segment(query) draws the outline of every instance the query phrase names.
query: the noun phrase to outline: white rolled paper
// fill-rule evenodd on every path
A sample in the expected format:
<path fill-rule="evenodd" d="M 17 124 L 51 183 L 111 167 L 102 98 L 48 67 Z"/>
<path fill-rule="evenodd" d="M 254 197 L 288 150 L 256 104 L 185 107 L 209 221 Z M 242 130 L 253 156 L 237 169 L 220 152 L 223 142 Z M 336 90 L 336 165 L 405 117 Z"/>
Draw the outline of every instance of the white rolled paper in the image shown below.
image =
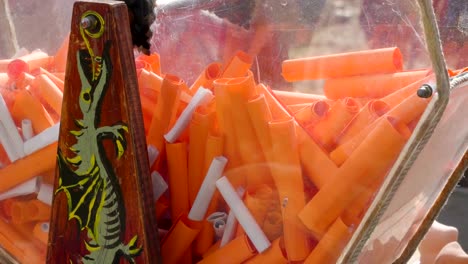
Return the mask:
<path fill-rule="evenodd" d="M 243 228 L 245 232 L 259 253 L 263 252 L 271 246 L 270 242 L 248 209 L 242 201 L 227 178 L 224 176 L 216 181 L 216 185 L 221 194 L 240 224 Z"/>
<path fill-rule="evenodd" d="M 37 195 L 37 199 L 42 202 L 51 206 L 52 205 L 53 195 L 53 187 L 52 185 L 41 183 L 43 184 L 40 184 L 38 193 Z"/>
<path fill-rule="evenodd" d="M 3 125 L 10 140 L 11 140 L 11 144 L 17 156 L 20 158 L 24 157 L 25 155 L 23 151 L 23 141 L 17 128 L 13 120 L 9 111 L 2 95 L 0 93 L 0 121 Z"/>
<path fill-rule="evenodd" d="M 184 130 L 189 124 L 192 116 L 194 112 L 198 106 L 203 105 L 211 101 L 214 97 L 211 91 L 202 87 L 200 87 L 192 98 L 187 106 L 182 112 L 180 116 L 177 120 L 175 124 L 169 132 L 164 135 L 166 142 L 173 143 L 177 140 Z"/>
<path fill-rule="evenodd" d="M 46 129 L 40 133 L 28 140 L 24 142 L 24 154 L 25 152 L 27 156 L 55 142 L 58 140 L 60 127 L 60 122 Z"/>
<path fill-rule="evenodd" d="M 215 233 L 216 238 L 218 239 L 222 237 L 225 229 L 226 223 L 225 221 L 220 219 L 221 220 L 216 220 L 213 224 L 213 226 Z"/>
<path fill-rule="evenodd" d="M 156 147 L 152 145 L 148 145 L 147 147 L 148 155 L 149 165 L 151 168 L 159 155 L 159 151 Z"/>
<path fill-rule="evenodd" d="M 1 122 L 0 123 L 0 143 L 3 147 L 10 161 L 13 162 L 19 159 L 20 158 L 18 154 L 17 154 L 5 128 Z"/>
<path fill-rule="evenodd" d="M 0 201 L 7 199 L 25 195 L 27 195 L 38 192 L 39 189 L 40 177 L 35 177 L 5 192 L 1 193 L 0 194 Z"/>
<path fill-rule="evenodd" d="M 42 232 L 48 233 L 50 228 L 50 223 L 48 222 L 45 222 L 41 223 L 40 227 Z"/>
<path fill-rule="evenodd" d="M 153 171 L 151 174 L 152 183 L 153 189 L 154 201 L 157 201 L 168 188 L 168 186 L 164 179 L 163 178 L 157 171 Z"/>
<path fill-rule="evenodd" d="M 219 245 L 220 248 L 224 246 L 230 242 L 234 237 L 236 232 L 237 220 L 232 210 L 231 209 L 228 215 L 224 229 L 223 235 L 221 239 L 220 246 Z M 241 188 L 238 188 L 237 193 L 239 197 L 243 197 L 244 193 L 245 193 L 245 189 Z"/>
<path fill-rule="evenodd" d="M 213 223 L 219 220 L 226 221 L 227 219 L 227 214 L 224 212 L 215 212 L 208 216 L 206 220 L 209 222 Z"/>
<path fill-rule="evenodd" d="M 27 119 L 23 119 L 21 123 L 23 138 L 25 140 L 31 139 L 34 136 L 32 124 L 31 120 Z"/>
<path fill-rule="evenodd" d="M 191 209 L 188 215 L 188 218 L 194 221 L 202 221 L 205 217 L 206 212 L 216 189 L 215 182 L 221 177 L 228 160 L 223 156 L 216 156 L 213 160 L 209 168 L 197 195 L 194 201 Z"/>

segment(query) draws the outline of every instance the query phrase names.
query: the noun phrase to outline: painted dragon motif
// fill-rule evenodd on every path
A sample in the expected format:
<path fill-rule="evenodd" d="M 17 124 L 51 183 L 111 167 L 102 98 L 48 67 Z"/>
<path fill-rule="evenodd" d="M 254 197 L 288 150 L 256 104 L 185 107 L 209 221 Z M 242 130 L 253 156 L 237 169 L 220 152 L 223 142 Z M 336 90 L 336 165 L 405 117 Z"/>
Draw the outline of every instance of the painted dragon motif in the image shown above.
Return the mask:
<path fill-rule="evenodd" d="M 126 245 L 121 238 L 125 228 L 125 211 L 120 188 L 115 172 L 103 146 L 103 140 L 112 140 L 115 145 L 117 160 L 124 154 L 126 146 L 125 132 L 129 132 L 126 124 L 120 123 L 109 126 L 99 126 L 103 98 L 109 85 L 109 81 L 112 71 L 112 65 L 109 54 L 110 42 L 108 41 L 105 46 L 102 57 L 92 57 L 87 50 L 81 50 L 77 52 L 78 71 L 82 85 L 79 97 L 79 106 L 83 117 L 74 121 L 78 129 L 70 132 L 76 139 L 76 143 L 68 149 L 72 152 L 71 157 L 65 157 L 60 148 L 58 154 L 58 162 L 60 174 L 57 192 L 63 192 L 67 195 L 68 207 L 68 220 L 77 219 L 81 230 L 86 230 L 88 238 L 84 239 L 85 247 L 89 253 L 81 258 L 81 263 L 119 263 L 121 257 L 125 258 L 131 263 L 135 263 L 134 258 L 139 255 L 142 249 L 137 246 L 137 236 L 133 237 Z"/>

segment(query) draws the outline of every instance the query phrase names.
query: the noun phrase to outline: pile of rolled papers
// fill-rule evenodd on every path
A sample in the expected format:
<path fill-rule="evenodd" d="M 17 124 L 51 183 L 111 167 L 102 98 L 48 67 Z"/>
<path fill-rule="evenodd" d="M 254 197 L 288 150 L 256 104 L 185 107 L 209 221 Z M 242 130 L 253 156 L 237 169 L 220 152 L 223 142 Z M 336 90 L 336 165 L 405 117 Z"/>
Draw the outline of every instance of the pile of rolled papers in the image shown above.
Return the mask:
<path fill-rule="evenodd" d="M 325 79 L 323 96 L 275 89 L 256 82 L 251 70 L 252 58 L 241 50 L 227 62 L 213 62 L 189 85 L 175 75 L 162 73 L 158 54 L 140 55 L 135 58 L 153 185 L 155 212 L 159 223 L 163 263 L 283 263 L 294 262 L 317 263 L 334 263 L 357 227 L 372 200 L 411 134 L 431 98 L 418 97 L 416 90 L 433 79 L 429 69 L 402 71 L 402 57 L 397 48 L 380 49 L 283 61 L 283 77 L 290 82 L 315 79 Z M 44 263 L 55 174 L 58 130 L 68 44 L 66 40 L 54 56 L 37 51 L 0 61 L 0 207 L 0 245 L 22 263 Z"/>

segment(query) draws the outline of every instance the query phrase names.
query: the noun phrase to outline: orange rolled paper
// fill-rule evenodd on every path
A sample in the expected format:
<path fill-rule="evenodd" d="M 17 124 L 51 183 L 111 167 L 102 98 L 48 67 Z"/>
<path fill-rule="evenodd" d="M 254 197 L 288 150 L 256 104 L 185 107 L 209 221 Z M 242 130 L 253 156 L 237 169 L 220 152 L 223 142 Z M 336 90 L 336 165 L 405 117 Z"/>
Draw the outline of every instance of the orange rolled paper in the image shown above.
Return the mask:
<path fill-rule="evenodd" d="M 200 87 L 204 87 L 204 88 L 212 90 L 213 88 L 213 81 L 221 76 L 222 64 L 220 63 L 216 63 L 216 62 L 208 65 L 206 68 L 195 81 L 190 87 L 190 91 L 192 95 L 195 94 Z"/>
<path fill-rule="evenodd" d="M 311 103 L 322 100 L 326 100 L 327 99 L 325 96 L 321 95 L 311 94 L 307 93 L 295 92 L 277 90 L 273 90 L 273 93 L 276 98 L 284 105 L 291 105 L 296 104 Z"/>
<path fill-rule="evenodd" d="M 339 217 L 332 225 L 307 258 L 304 263 L 307 264 L 331 264 L 336 263 L 342 251 L 351 237 L 352 233 L 351 229 L 343 223 L 343 222 Z"/>
<path fill-rule="evenodd" d="M 279 202 L 282 206 L 281 207 L 283 218 L 283 234 L 286 253 L 291 261 L 300 261 L 305 259 L 310 251 L 310 247 L 307 236 L 298 220 L 297 215 L 305 205 L 305 196 L 297 142 L 294 119 L 290 119 L 285 121 L 270 122 L 269 124 L 272 147 L 271 159 L 267 161 L 271 164 L 271 172 L 274 182 L 279 194 Z"/>
<path fill-rule="evenodd" d="M 328 102 L 324 101 L 317 101 L 313 103 L 312 103 L 308 106 L 303 108 L 295 113 L 294 112 L 294 117 L 298 123 L 305 127 L 318 123 L 321 119 L 325 117 L 330 109 L 330 106 Z"/>
<path fill-rule="evenodd" d="M 161 91 L 161 87 L 163 83 L 163 78 L 152 72 L 142 69 L 138 77 L 138 82 L 140 91 L 143 89 L 147 88 L 153 91 L 158 95 Z M 169 77 L 173 79 L 176 77 L 172 76 L 174 77 Z M 176 80 L 172 80 L 175 81 L 176 83 Z"/>
<path fill-rule="evenodd" d="M 6 73 L 8 68 L 9 63 L 13 60 L 11 59 L 1 59 L 0 62 L 0 72 Z"/>
<path fill-rule="evenodd" d="M 247 236 L 246 235 L 242 235 L 237 237 L 224 246 L 215 251 L 201 260 L 198 264 L 216 264 L 220 263 L 229 264 L 236 264 L 241 263 L 249 259 L 255 255 L 256 251 L 251 244 Z"/>
<path fill-rule="evenodd" d="M 325 184 L 308 203 L 298 215 L 303 224 L 318 238 L 322 237 L 330 226 L 362 191 L 367 186 L 379 176 L 379 172 L 389 169 L 397 157 L 411 133 L 406 125 L 396 121 L 394 118 L 388 117 L 373 129 L 367 137 L 357 148 L 340 168 L 332 178 L 328 180 Z"/>
<path fill-rule="evenodd" d="M 202 227 L 194 242 L 193 251 L 195 255 L 199 256 L 203 256 L 210 248 L 213 244 L 214 242 L 215 232 L 213 227 L 213 223 L 210 222 L 206 220 L 202 222 Z"/>
<path fill-rule="evenodd" d="M 289 112 L 294 114 L 303 109 L 306 107 L 310 107 L 311 105 L 311 103 L 302 103 L 304 104 L 299 104 L 287 105 L 286 107 Z"/>
<path fill-rule="evenodd" d="M 47 205 L 36 199 L 31 200 L 23 201 L 15 201 L 11 206 L 11 217 L 12 221 L 16 224 L 22 224 L 27 222 L 40 221 L 49 221 L 51 212 L 51 208 Z"/>
<path fill-rule="evenodd" d="M 14 187 L 19 184 L 24 182 L 32 178 L 55 168 L 56 162 L 57 147 L 57 143 L 53 143 L 37 151 L 32 154 L 21 159 L 15 162 L 0 170 L 0 178 L 2 179 L 0 182 L 0 193 L 4 192 Z"/>
<path fill-rule="evenodd" d="M 398 48 L 385 48 L 381 49 L 377 49 L 321 56 L 288 60 L 284 61 L 282 65 L 282 74 L 285 80 L 292 82 L 295 81 L 334 78 L 345 77 L 358 75 L 384 73 L 389 73 L 401 71 L 403 66 L 402 57 L 401 53 Z"/>
<path fill-rule="evenodd" d="M 248 54 L 242 51 L 237 51 L 226 64 L 221 75 L 222 78 L 230 78 L 243 77 L 246 75 L 252 64 L 253 58 Z"/>
<path fill-rule="evenodd" d="M 265 155 L 269 155 L 271 147 L 271 141 L 269 133 L 269 128 L 268 123 L 272 121 L 273 119 L 272 115 L 266 100 L 265 95 L 261 94 L 248 101 L 246 105 L 249 115 L 251 122 L 260 145 Z"/>
<path fill-rule="evenodd" d="M 277 120 L 284 119 L 291 117 L 291 116 L 284 106 L 283 106 L 273 94 L 273 91 L 269 88 L 267 87 L 263 84 L 257 84 L 256 89 L 258 94 L 262 94 L 264 95 L 270 109 L 273 120 Z"/>
<path fill-rule="evenodd" d="M 15 88 L 20 90 L 25 89 L 34 82 L 35 78 L 34 76 L 25 72 L 24 72 L 20 74 L 20 75 L 15 81 L 14 86 Z"/>
<path fill-rule="evenodd" d="M 147 137 L 147 143 L 156 147 L 160 153 L 164 153 L 164 134 L 168 132 L 169 126 L 175 122 L 177 110 L 180 102 L 179 101 L 181 90 L 184 85 L 183 81 L 177 77 L 172 75 L 166 75 L 161 86 L 161 96 L 156 105 Z M 158 159 L 159 161 L 162 155 L 160 155 Z"/>
<path fill-rule="evenodd" d="M 424 78 L 429 74 L 429 70 L 419 70 L 417 71 L 410 71 L 382 74 L 372 75 L 356 76 L 343 78 L 329 79 L 325 81 L 323 89 L 326 97 L 334 100 L 349 97 L 353 97 L 358 98 L 362 97 L 367 98 L 381 98 L 413 83 Z"/>
<path fill-rule="evenodd" d="M 147 71 L 154 73 L 158 75 L 162 75 L 161 74 L 160 57 L 159 54 L 155 53 L 153 53 L 149 55 L 144 54 L 140 54 L 136 59 L 136 61 L 140 61 L 144 62 L 145 68 Z"/>
<path fill-rule="evenodd" d="M 0 73 L 0 89 L 7 85 L 9 81 L 9 78 L 7 73 L 1 72 Z"/>
<path fill-rule="evenodd" d="M 330 109 L 325 117 L 319 121 L 316 125 L 312 126 L 310 133 L 317 143 L 319 143 L 325 150 L 329 151 L 333 149 L 335 145 L 339 135 L 354 116 L 359 110 L 358 103 L 354 99 L 350 98 L 345 99 L 336 101 L 332 104 Z"/>
<path fill-rule="evenodd" d="M 431 98 L 422 98 L 418 96 L 415 91 L 415 93 L 411 95 L 405 99 L 388 112 L 388 116 L 392 116 L 405 123 L 408 124 L 413 121 L 420 117 L 426 108 Z"/>
<path fill-rule="evenodd" d="M 348 124 L 341 133 L 338 138 L 337 143 L 345 142 L 358 134 L 366 127 L 380 117 L 387 113 L 391 108 L 384 102 L 380 100 L 374 100 L 368 102 L 355 116 Z"/>
<path fill-rule="evenodd" d="M 381 100 L 388 104 L 391 108 L 392 108 L 401 103 L 403 100 L 416 93 L 419 88 L 424 84 L 426 83 L 430 83 L 434 80 L 434 76 L 433 74 L 429 76 L 420 80 L 418 80 L 410 84 L 405 87 L 394 92 L 382 98 Z"/>
<path fill-rule="evenodd" d="M 69 38 L 70 40 L 69 34 L 67 34 L 59 48 L 55 54 L 54 59 L 54 65 L 55 71 L 61 72 L 65 72 L 66 68 L 68 52 L 69 44 Z"/>
<path fill-rule="evenodd" d="M 331 177 L 336 173 L 337 167 L 334 162 L 330 159 L 323 149 L 318 146 L 315 142 L 302 128 L 298 127 L 297 131 L 299 139 L 299 151 L 301 163 L 305 173 L 318 189 L 322 188 L 329 179 Z"/>
<path fill-rule="evenodd" d="M 183 257 L 186 252 L 190 250 L 190 246 L 198 234 L 202 227 L 201 223 L 188 219 L 186 214 L 183 214 L 177 219 L 171 228 L 168 233 L 164 238 L 162 242 L 161 251 L 162 255 L 163 263 L 176 263 Z"/>
<path fill-rule="evenodd" d="M 54 124 L 54 123 L 48 112 L 47 112 L 37 98 L 35 98 L 28 90 L 24 90 L 18 92 L 11 110 L 11 114 L 14 120 L 19 124 L 23 119 L 27 119 L 31 120 L 33 128 L 34 133 L 37 134 L 48 128 Z"/>
<path fill-rule="evenodd" d="M 204 160 L 204 168 L 202 174 L 202 175 L 206 175 L 212 161 L 215 157 L 220 156 L 223 154 L 223 139 L 221 136 L 209 135 L 208 136 L 206 142 Z"/>
<path fill-rule="evenodd" d="M 156 217 L 158 220 L 162 218 L 162 216 L 166 213 L 169 208 L 169 203 L 168 199 L 164 196 L 162 196 L 156 201 L 155 206 L 155 211 Z"/>
<path fill-rule="evenodd" d="M 172 144 L 166 143 L 166 147 L 168 170 L 168 182 L 171 204 L 170 202 L 171 214 L 172 218 L 175 219 L 184 213 L 188 212 L 190 208 L 189 202 L 188 187 L 187 155 L 187 144 L 183 142 L 179 143 L 174 143 Z"/>
<path fill-rule="evenodd" d="M 39 91 L 41 96 L 51 107 L 56 113 L 60 114 L 62 105 L 63 94 L 62 92 L 48 76 L 44 74 L 42 74 L 37 76 L 34 83 L 35 89 L 36 87 Z"/>
<path fill-rule="evenodd" d="M 35 238 L 44 244 L 47 244 L 48 242 L 48 238 L 49 228 L 48 223 L 42 222 L 35 224 L 33 231 L 33 234 Z"/>
<path fill-rule="evenodd" d="M 266 217 L 269 207 L 270 202 L 273 197 L 273 190 L 267 185 L 262 185 L 247 191 L 244 198 L 244 203 L 251 213 L 257 223 L 262 227 Z"/>
<path fill-rule="evenodd" d="M 53 83 L 63 92 L 64 86 L 64 82 L 63 80 L 59 78 L 55 75 L 48 71 L 42 68 L 40 68 L 40 74 L 44 74 L 51 79 Z"/>
<path fill-rule="evenodd" d="M 25 72 L 30 73 L 42 67 L 42 68 L 49 69 L 54 59 L 46 53 L 38 50 L 28 54 L 20 57 L 11 61 L 8 66 L 7 72 L 10 78 L 16 80 L 20 75 L 20 74 Z"/>
<path fill-rule="evenodd" d="M 278 238 L 272 242 L 271 247 L 264 252 L 260 254 L 259 254 L 245 262 L 247 264 L 264 264 L 268 263 L 273 264 L 284 264 L 288 263 L 288 259 L 285 257 L 283 253 L 284 249 L 280 244 L 281 244 L 281 238 Z"/>

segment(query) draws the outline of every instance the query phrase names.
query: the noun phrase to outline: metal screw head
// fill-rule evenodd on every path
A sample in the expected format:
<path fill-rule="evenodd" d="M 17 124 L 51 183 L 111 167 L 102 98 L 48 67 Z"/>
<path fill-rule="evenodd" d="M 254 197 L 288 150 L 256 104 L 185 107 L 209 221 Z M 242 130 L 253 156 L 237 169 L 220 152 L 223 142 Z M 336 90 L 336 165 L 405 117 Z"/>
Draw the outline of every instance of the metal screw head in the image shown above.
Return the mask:
<path fill-rule="evenodd" d="M 92 30 L 95 28 L 98 22 L 97 18 L 91 15 L 89 15 L 81 19 L 80 24 L 80 25 L 83 29 Z"/>
<path fill-rule="evenodd" d="M 433 92 L 433 88 L 428 84 L 423 84 L 417 91 L 417 95 L 422 98 L 428 98 L 432 96 Z"/>

